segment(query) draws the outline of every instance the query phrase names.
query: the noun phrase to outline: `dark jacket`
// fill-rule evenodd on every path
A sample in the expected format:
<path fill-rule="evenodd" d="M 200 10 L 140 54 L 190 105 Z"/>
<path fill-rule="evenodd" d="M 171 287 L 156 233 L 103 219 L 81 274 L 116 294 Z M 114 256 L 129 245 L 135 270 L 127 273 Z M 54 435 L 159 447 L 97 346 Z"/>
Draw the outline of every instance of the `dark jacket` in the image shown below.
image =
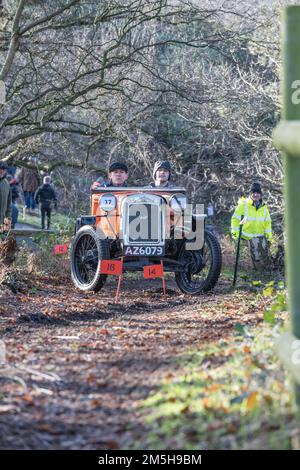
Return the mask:
<path fill-rule="evenodd" d="M 12 180 L 10 183 L 11 190 L 12 194 L 12 202 L 15 203 L 15 202 L 19 197 L 18 182 L 17 184 L 16 180 Z"/>
<path fill-rule="evenodd" d="M 43 185 L 39 187 L 35 194 L 35 201 L 37 204 L 41 203 L 41 207 L 44 208 L 50 208 L 51 206 L 51 202 L 53 201 L 54 202 L 54 206 L 57 207 L 57 199 L 56 194 L 53 188 L 50 184 L 43 184 Z"/>
<path fill-rule="evenodd" d="M 10 186 L 5 176 L 0 180 L 0 222 L 1 226 L 4 222 L 4 218 L 11 218 L 12 200 L 12 195 Z"/>

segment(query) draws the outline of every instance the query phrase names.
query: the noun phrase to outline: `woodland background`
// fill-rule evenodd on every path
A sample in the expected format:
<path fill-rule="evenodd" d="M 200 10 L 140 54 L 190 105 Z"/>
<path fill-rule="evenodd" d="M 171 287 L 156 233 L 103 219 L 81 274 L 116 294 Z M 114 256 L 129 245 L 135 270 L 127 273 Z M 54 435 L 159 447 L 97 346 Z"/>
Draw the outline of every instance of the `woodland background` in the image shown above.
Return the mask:
<path fill-rule="evenodd" d="M 262 184 L 277 235 L 271 249 L 275 248 L 283 231 L 283 158 L 272 145 L 272 132 L 280 117 L 280 27 L 282 6 L 300 1 L 142 0 L 0 0 L 0 159 L 20 168 L 29 165 L 31 155 L 37 155 L 39 170 L 51 173 L 59 198 L 59 213 L 53 216 L 53 233 L 38 233 L 37 217 L 26 215 L 19 228 L 31 226 L 27 244 L 21 241 L 15 262 L 0 269 L 0 449 L 300 449 L 299 411 L 295 410 L 291 382 L 275 351 L 275 338 L 290 327 L 282 258 L 271 273 L 253 273 L 246 244 L 242 250 L 236 289 L 231 288 L 236 246 L 227 235 L 231 213 L 239 197 L 247 192 L 254 179 Z M 215 208 L 216 233 L 222 246 L 223 264 L 221 276 L 213 292 L 198 296 L 183 295 L 177 288 L 171 275 L 166 275 L 167 299 L 162 300 L 160 279 L 145 281 L 140 273 L 125 273 L 119 304 L 114 302 L 117 279 L 109 279 L 100 293 L 77 291 L 70 279 L 68 255 L 53 256 L 54 244 L 69 243 L 74 232 L 74 217 L 89 210 L 90 183 L 97 177 L 105 175 L 110 161 L 124 160 L 130 168 L 130 183 L 141 185 L 149 182 L 155 160 L 165 158 L 172 162 L 174 180 L 186 186 L 193 202 L 212 203 Z M 15 256 L 15 244 L 7 254 Z M 2 99 L 5 82 L 6 100 Z"/>
<path fill-rule="evenodd" d="M 270 204 L 275 227 L 280 233 L 282 220 L 282 159 L 272 145 L 272 131 L 279 118 L 279 70 L 280 9 L 286 2 L 282 1 L 130 0 L 100 1 L 86 0 L 54 0 L 50 2 L 35 0 L 1 0 L 0 21 L 0 79 L 6 83 L 6 102 L 0 106 L 0 158 L 18 166 L 26 165 L 26 159 L 33 154 L 38 156 L 40 169 L 53 170 L 53 178 L 60 195 L 60 208 L 65 212 L 77 213 L 88 208 L 90 183 L 100 175 L 105 175 L 109 161 L 124 160 L 130 166 L 131 180 L 139 185 L 149 181 L 153 164 L 157 159 L 168 158 L 174 166 L 175 180 L 186 186 L 193 202 L 212 202 L 218 215 L 230 213 L 239 196 L 248 190 L 253 179 L 260 181 Z"/>

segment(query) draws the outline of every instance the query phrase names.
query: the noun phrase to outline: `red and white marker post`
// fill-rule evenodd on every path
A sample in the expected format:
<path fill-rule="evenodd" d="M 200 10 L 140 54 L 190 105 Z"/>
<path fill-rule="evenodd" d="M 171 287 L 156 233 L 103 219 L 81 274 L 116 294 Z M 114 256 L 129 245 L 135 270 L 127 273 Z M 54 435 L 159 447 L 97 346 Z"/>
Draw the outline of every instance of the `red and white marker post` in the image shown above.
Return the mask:
<path fill-rule="evenodd" d="M 111 275 L 115 275 L 119 276 L 118 283 L 115 300 L 115 303 L 119 302 L 118 301 L 122 278 L 123 270 L 123 258 L 122 256 L 121 260 L 101 260 L 100 263 L 100 270 L 101 274 Z"/>
<path fill-rule="evenodd" d="M 69 245 L 67 244 L 58 244 L 54 245 L 54 255 L 62 255 L 67 254 L 69 249 Z M 68 272 L 70 265 L 69 260 L 70 259 L 66 258 L 66 269 Z"/>
<path fill-rule="evenodd" d="M 153 265 L 146 266 L 143 268 L 144 272 L 144 278 L 149 279 L 159 278 L 158 277 L 162 278 L 163 294 L 164 300 L 166 300 L 166 288 L 164 270 L 163 265 L 163 261 L 161 261 L 161 262 L 158 266 L 157 264 Z"/>

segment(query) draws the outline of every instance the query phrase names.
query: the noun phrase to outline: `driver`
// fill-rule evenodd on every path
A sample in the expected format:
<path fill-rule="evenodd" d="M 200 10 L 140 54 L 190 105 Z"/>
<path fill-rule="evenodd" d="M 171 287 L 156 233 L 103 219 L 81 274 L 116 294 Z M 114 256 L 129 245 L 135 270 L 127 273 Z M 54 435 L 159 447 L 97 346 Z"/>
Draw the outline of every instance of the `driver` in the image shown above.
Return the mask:
<path fill-rule="evenodd" d="M 92 184 L 91 189 L 97 189 L 103 187 L 124 187 L 128 186 L 126 182 L 128 178 L 128 168 L 126 164 L 120 162 L 116 162 L 109 165 L 108 178 L 108 182 L 105 182 L 102 177 L 99 178 Z"/>

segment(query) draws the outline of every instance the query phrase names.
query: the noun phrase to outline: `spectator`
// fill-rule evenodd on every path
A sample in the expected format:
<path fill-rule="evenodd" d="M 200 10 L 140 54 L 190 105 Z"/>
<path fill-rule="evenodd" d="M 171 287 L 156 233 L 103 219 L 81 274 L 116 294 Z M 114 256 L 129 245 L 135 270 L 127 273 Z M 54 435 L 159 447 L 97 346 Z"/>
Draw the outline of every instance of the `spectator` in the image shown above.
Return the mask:
<path fill-rule="evenodd" d="M 26 209 L 29 214 L 33 214 L 36 206 L 35 201 L 35 193 L 41 182 L 37 167 L 36 166 L 36 162 L 35 157 L 31 157 L 31 162 L 32 168 L 22 168 L 16 179 L 22 186 L 23 191 L 24 195 L 25 205 Z"/>
<path fill-rule="evenodd" d="M 52 209 L 51 206 L 53 202 L 55 210 L 57 210 L 57 199 L 56 194 L 51 184 L 51 180 L 50 176 L 45 176 L 43 179 L 43 185 L 38 188 L 35 194 L 35 200 L 36 204 L 40 203 L 41 207 L 41 223 L 42 229 L 45 229 L 45 219 L 47 215 L 47 230 L 51 229 L 50 228 L 51 220 L 51 213 Z"/>
<path fill-rule="evenodd" d="M 19 197 L 18 184 L 11 174 L 7 174 L 7 179 L 10 185 L 12 196 L 12 228 L 15 228 L 15 226 L 18 220 L 18 217 L 19 213 L 18 208 L 16 204 L 16 201 Z"/>
<path fill-rule="evenodd" d="M 12 175 L 14 178 L 17 170 L 17 168 L 13 166 L 9 166 L 11 167 L 8 167 L 7 173 L 10 175 Z"/>
<path fill-rule="evenodd" d="M 0 162 L 0 232 L 6 231 L 11 228 L 11 220 L 12 200 L 11 189 L 9 184 L 6 178 L 7 170 L 7 166 L 5 162 Z"/>

